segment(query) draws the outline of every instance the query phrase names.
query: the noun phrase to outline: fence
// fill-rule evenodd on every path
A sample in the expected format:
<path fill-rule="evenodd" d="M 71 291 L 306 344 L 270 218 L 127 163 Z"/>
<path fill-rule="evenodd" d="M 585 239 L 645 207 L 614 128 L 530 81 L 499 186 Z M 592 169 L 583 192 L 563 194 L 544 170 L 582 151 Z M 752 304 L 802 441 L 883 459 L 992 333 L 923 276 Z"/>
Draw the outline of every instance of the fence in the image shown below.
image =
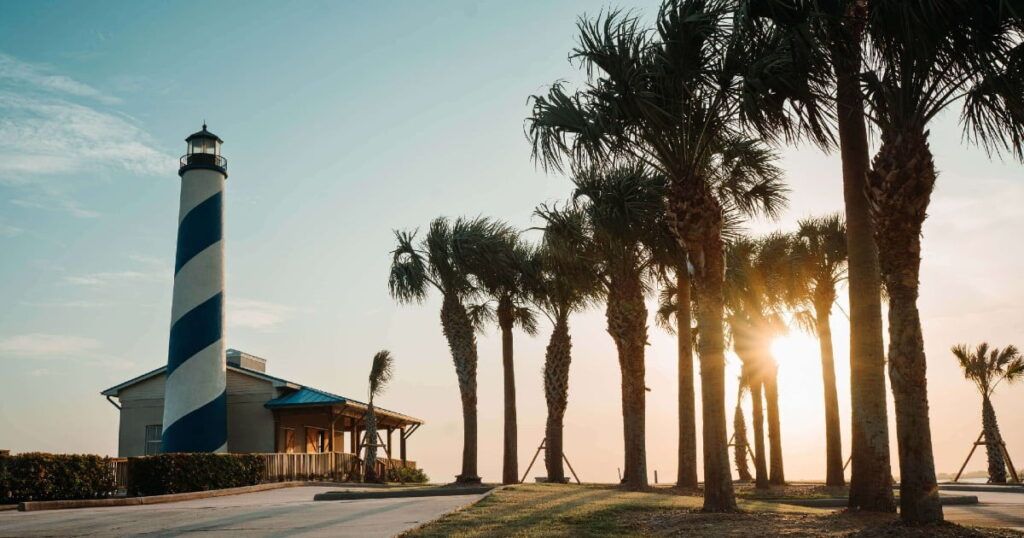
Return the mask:
<path fill-rule="evenodd" d="M 359 481 L 362 475 L 362 460 L 352 454 L 336 452 L 326 453 L 268 453 L 258 454 L 264 461 L 264 469 L 263 482 L 274 482 L 304 480 Z M 127 488 L 127 458 L 110 458 L 110 469 L 114 476 L 117 489 L 124 492 Z M 403 464 L 401 460 L 379 458 L 377 464 L 377 474 L 384 475 L 387 466 L 415 468 L 415 461 L 407 461 Z"/>

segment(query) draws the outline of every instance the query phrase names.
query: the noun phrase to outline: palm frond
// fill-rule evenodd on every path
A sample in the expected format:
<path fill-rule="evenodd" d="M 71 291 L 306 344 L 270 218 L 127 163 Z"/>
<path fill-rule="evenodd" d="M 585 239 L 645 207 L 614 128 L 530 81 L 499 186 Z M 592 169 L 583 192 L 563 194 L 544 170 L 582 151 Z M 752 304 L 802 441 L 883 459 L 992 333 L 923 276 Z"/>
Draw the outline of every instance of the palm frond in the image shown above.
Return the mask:
<path fill-rule="evenodd" d="M 394 365 L 394 360 L 389 350 L 381 350 L 374 355 L 369 376 L 369 387 L 370 399 L 382 393 L 392 378 Z"/>

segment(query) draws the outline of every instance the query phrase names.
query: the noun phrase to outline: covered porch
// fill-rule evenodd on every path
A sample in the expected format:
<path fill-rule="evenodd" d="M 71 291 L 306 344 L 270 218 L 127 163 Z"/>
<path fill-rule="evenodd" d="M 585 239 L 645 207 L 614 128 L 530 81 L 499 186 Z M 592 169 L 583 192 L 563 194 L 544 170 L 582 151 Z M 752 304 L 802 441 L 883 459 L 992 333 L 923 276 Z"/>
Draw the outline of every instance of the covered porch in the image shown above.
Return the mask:
<path fill-rule="evenodd" d="M 274 422 L 275 452 L 289 454 L 348 453 L 358 458 L 367 442 L 365 424 L 367 404 L 308 387 L 303 388 L 269 401 L 264 406 L 272 412 Z M 423 423 L 420 419 L 376 407 L 378 457 L 398 461 L 403 468 L 409 466 L 408 451 L 408 440 Z"/>

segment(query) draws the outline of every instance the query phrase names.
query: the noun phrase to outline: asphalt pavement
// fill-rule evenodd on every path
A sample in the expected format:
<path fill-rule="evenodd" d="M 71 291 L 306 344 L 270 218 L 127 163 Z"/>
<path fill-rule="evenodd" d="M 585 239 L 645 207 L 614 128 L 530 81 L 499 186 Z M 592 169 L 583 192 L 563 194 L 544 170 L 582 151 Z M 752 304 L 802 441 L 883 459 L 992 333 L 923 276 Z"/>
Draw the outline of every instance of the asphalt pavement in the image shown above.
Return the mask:
<path fill-rule="evenodd" d="M 312 501 L 315 494 L 339 489 L 335 487 L 296 487 L 254 493 L 165 504 L 123 507 L 93 508 L 32 512 L 0 511 L 0 537 L 73 536 L 88 536 L 93 537 L 146 535 L 155 537 L 188 535 L 266 537 L 289 536 L 382 537 L 395 535 L 441 516 L 480 498 L 484 494 L 434 497 L 332 501 Z"/>

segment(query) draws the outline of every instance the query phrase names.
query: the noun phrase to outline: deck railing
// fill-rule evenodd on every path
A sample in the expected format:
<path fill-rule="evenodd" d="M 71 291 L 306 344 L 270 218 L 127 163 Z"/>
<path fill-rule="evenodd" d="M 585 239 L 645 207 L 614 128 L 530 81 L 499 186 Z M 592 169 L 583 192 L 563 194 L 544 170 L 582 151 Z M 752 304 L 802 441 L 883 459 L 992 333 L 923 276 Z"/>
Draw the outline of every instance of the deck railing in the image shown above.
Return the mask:
<path fill-rule="evenodd" d="M 363 467 L 362 460 L 350 453 L 329 452 L 325 453 L 267 453 L 255 454 L 264 460 L 264 473 L 261 482 L 276 482 L 305 480 L 346 481 L 359 481 L 362 476 Z M 116 486 L 119 491 L 126 491 L 128 478 L 128 458 L 110 458 L 110 470 L 114 477 Z M 416 468 L 415 462 L 383 458 L 378 458 L 377 467 L 378 474 L 383 475 L 388 467 L 399 468 L 403 467 Z"/>

